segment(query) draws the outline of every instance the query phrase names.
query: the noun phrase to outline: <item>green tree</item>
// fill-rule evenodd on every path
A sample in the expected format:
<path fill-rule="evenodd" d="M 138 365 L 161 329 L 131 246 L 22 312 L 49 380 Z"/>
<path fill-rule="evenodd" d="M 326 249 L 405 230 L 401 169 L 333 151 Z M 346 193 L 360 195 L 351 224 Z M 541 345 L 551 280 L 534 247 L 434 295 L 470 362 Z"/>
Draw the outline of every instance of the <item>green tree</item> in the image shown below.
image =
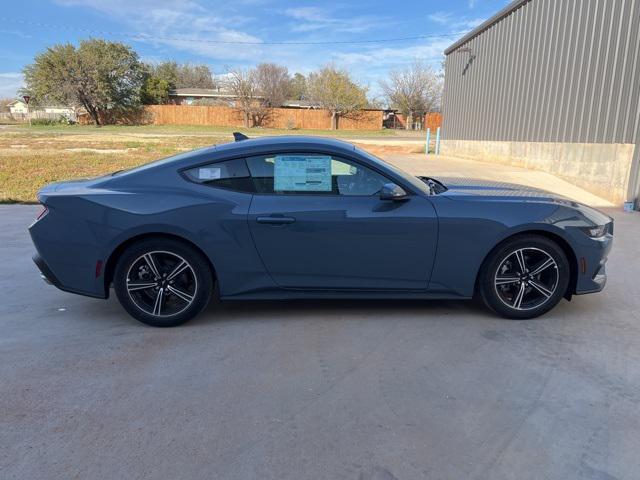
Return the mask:
<path fill-rule="evenodd" d="M 302 100 L 306 99 L 307 95 L 307 78 L 303 74 L 299 73 L 295 73 L 291 80 L 291 98 L 295 100 Z"/>
<path fill-rule="evenodd" d="M 203 88 L 212 89 L 217 87 L 212 73 L 207 65 L 178 64 L 176 61 L 166 61 L 155 64 L 148 64 L 146 67 L 151 78 L 158 79 L 152 81 L 150 87 L 153 89 L 158 87 L 158 80 L 162 80 L 162 85 L 166 82 L 169 86 L 169 91 L 179 88 Z"/>
<path fill-rule="evenodd" d="M 178 81 L 179 72 L 179 68 L 178 64 L 174 61 L 166 61 L 153 65 L 149 65 L 148 67 L 150 74 L 160 79 L 165 81 L 169 84 L 171 89 L 175 88 Z"/>
<path fill-rule="evenodd" d="M 80 42 L 78 47 L 68 44 L 59 44 L 49 48 L 44 52 L 36 56 L 33 63 L 24 68 L 25 86 L 24 92 L 31 95 L 34 99 L 58 102 L 67 105 L 84 107 L 97 126 L 101 124 L 100 113 L 110 108 L 131 109 L 140 105 L 140 94 L 144 79 L 144 68 L 135 51 L 128 46 L 121 43 L 97 39 L 91 39 Z"/>
<path fill-rule="evenodd" d="M 310 74 L 307 81 L 309 98 L 312 101 L 327 109 L 331 112 L 331 129 L 338 129 L 338 118 L 363 108 L 367 105 L 366 89 L 353 81 L 347 70 L 339 69 L 329 64 L 316 72 Z"/>
<path fill-rule="evenodd" d="M 161 78 L 149 73 L 146 76 L 141 92 L 141 102 L 146 105 L 158 105 L 167 104 L 169 101 L 169 96 L 172 89 L 171 84 L 165 79 Z"/>

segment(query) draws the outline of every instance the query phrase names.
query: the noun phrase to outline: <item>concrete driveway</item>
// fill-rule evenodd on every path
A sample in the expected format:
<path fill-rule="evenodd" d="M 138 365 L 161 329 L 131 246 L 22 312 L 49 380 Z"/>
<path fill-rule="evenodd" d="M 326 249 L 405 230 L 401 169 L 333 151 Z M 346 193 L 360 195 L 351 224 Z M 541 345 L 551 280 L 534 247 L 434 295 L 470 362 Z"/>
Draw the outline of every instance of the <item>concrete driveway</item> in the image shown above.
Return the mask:
<path fill-rule="evenodd" d="M 114 299 L 102 301 L 66 294 L 42 283 L 30 259 L 32 250 L 26 228 L 37 212 L 36 206 L 0 206 L 0 479 L 99 479 L 103 478 L 258 479 L 636 479 L 640 476 L 640 303 L 638 239 L 640 235 L 640 215 L 611 211 L 616 219 L 616 242 L 609 266 L 610 282 L 605 292 L 564 302 L 543 319 L 521 322 L 501 320 L 470 302 L 262 302 L 213 306 L 203 316 L 181 328 L 164 330 L 147 327 L 128 318 Z"/>

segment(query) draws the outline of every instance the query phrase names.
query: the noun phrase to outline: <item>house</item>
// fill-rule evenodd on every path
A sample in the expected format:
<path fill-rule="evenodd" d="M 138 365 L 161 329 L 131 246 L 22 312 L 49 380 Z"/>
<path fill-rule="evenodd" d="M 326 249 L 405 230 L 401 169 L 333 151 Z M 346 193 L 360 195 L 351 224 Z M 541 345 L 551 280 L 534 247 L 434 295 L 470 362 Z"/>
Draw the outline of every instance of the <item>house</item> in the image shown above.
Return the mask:
<path fill-rule="evenodd" d="M 14 100 L 14 101 L 7 104 L 9 111 L 12 115 L 17 115 L 15 114 L 21 115 L 26 114 L 28 111 L 28 107 L 26 103 L 22 100 Z"/>
<path fill-rule="evenodd" d="M 195 88 L 179 88 L 171 92 L 169 96 L 171 104 L 180 105 L 191 105 L 200 100 L 207 100 L 207 103 L 229 106 L 234 106 L 237 96 L 231 91 L 220 88 L 213 89 Z M 312 109 L 322 108 L 318 105 L 304 100 L 288 100 L 280 107 L 287 108 Z M 255 99 L 260 99 L 260 96 L 256 96 Z"/>
<path fill-rule="evenodd" d="M 222 105 L 230 105 L 234 103 L 236 96 L 230 91 L 218 88 L 216 89 L 194 88 L 179 88 L 172 91 L 169 95 L 170 103 L 177 105 L 193 105 L 196 101 L 205 99 L 213 103 L 218 103 Z"/>
<path fill-rule="evenodd" d="M 31 113 L 37 115 L 41 114 L 54 115 L 63 115 L 69 117 L 74 117 L 74 109 L 70 107 L 57 105 L 43 106 L 32 106 L 29 108 L 27 104 L 22 100 L 18 99 L 10 102 L 7 106 L 11 115 L 15 115 L 22 116 Z"/>

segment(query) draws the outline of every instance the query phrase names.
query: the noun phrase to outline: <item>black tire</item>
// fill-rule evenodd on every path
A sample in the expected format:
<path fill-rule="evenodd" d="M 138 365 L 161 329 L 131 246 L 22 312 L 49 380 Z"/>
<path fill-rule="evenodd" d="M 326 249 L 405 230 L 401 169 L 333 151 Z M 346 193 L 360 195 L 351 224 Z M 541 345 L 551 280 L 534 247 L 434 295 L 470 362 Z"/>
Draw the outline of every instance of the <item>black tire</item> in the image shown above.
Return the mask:
<path fill-rule="evenodd" d="M 481 268 L 478 287 L 482 299 L 485 305 L 498 314 L 506 318 L 520 320 L 535 318 L 546 313 L 555 307 L 565 295 L 571 278 L 570 265 L 566 255 L 560 246 L 550 239 L 537 235 L 520 235 L 503 242 L 491 252 Z"/>
<path fill-rule="evenodd" d="M 143 323 L 157 327 L 174 327 L 185 323 L 200 313 L 208 304 L 211 298 L 214 284 L 212 271 L 207 260 L 199 251 L 187 244 L 177 240 L 162 238 L 148 238 L 132 245 L 125 250 L 119 258 L 114 271 L 113 284 L 116 295 L 123 308 L 133 317 Z"/>

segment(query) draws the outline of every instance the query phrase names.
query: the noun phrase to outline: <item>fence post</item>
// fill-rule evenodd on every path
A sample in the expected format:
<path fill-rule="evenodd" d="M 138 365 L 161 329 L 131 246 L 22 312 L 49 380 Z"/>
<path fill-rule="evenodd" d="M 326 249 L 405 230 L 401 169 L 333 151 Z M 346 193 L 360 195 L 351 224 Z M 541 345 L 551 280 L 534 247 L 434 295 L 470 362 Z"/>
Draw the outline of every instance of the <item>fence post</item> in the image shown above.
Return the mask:
<path fill-rule="evenodd" d="M 429 155 L 430 151 L 431 130 L 430 128 L 429 128 L 427 128 L 426 133 L 426 155 Z"/>
<path fill-rule="evenodd" d="M 441 129 L 442 128 L 438 127 L 436 133 L 436 141 L 435 154 L 438 155 L 440 154 L 440 147 L 441 133 Z"/>

